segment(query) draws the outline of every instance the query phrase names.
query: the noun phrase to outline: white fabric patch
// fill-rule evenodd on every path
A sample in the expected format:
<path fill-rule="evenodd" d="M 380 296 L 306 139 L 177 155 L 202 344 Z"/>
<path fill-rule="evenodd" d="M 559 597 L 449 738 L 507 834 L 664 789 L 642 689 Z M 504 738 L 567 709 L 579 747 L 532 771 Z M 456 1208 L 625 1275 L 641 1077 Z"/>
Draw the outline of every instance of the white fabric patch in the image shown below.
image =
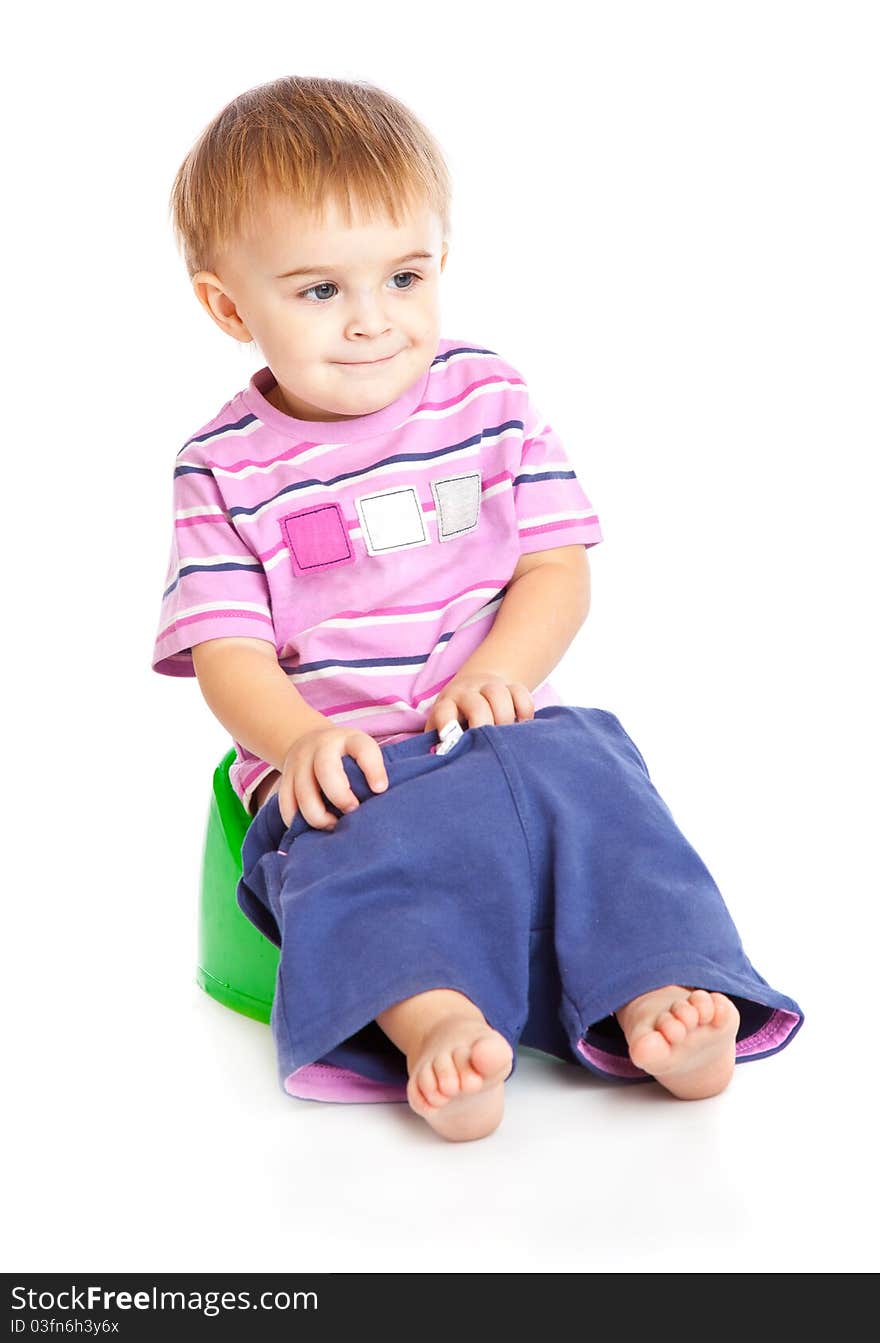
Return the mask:
<path fill-rule="evenodd" d="M 481 476 L 479 472 L 469 472 L 431 482 L 431 487 L 436 507 L 438 537 L 441 542 L 452 540 L 477 528 L 481 501 Z"/>
<path fill-rule="evenodd" d="M 415 487 L 404 487 L 359 497 L 355 500 L 367 552 L 372 555 L 428 544 L 430 540 L 418 500 Z"/>

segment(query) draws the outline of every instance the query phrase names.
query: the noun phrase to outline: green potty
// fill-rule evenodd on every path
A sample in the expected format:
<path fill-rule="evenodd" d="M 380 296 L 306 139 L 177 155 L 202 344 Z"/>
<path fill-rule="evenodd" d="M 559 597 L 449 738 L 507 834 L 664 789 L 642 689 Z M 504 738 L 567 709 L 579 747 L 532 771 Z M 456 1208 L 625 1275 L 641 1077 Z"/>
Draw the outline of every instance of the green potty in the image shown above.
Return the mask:
<path fill-rule="evenodd" d="M 242 872 L 241 849 L 251 819 L 230 782 L 229 769 L 235 758 L 235 750 L 231 749 L 215 769 L 202 866 L 199 940 L 198 984 L 211 996 L 224 1005 L 252 1018 L 269 1023 L 280 951 L 244 915 L 237 904 L 236 889 Z"/>

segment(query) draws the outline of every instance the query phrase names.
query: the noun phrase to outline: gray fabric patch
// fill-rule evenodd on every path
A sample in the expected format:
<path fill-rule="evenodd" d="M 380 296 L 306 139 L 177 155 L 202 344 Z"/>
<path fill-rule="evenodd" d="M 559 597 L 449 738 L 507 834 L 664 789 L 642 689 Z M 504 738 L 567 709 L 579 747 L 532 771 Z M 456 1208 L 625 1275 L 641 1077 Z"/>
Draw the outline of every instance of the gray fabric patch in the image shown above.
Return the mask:
<path fill-rule="evenodd" d="M 481 499 L 481 476 L 479 472 L 469 472 L 431 482 L 432 493 L 435 501 L 439 541 L 448 541 L 475 530 L 478 524 Z"/>

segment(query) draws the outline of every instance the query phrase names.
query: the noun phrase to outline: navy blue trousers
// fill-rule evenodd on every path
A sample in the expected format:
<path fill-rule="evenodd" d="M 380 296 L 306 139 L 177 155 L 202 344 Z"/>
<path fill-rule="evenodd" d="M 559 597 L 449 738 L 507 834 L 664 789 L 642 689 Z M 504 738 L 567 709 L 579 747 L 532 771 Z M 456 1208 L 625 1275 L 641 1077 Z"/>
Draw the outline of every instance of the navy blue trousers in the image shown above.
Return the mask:
<path fill-rule="evenodd" d="M 467 729 L 447 756 L 436 755 L 436 730 L 382 748 L 390 786 L 376 795 L 351 756 L 341 761 L 360 806 L 348 815 L 328 804 L 338 821 L 334 831 L 314 830 L 300 814 L 285 828 L 275 794 L 266 800 L 245 834 L 237 899 L 246 916 L 281 949 L 272 1020 L 282 1087 L 295 1096 L 336 1100 L 405 1099 L 406 1059 L 375 1022 L 376 1014 L 406 997 L 433 988 L 455 988 L 473 1001 L 514 1050 L 520 1042 L 620 1082 L 652 1080 L 631 1062 L 614 1011 L 640 993 L 671 983 L 726 993 L 741 1012 L 736 1062 L 767 1056 L 787 1045 L 804 1019 L 798 1004 L 769 986 L 748 961 L 732 918 L 710 873 L 657 793 L 640 752 L 613 714 L 597 708 L 549 705 L 528 721 Z"/>

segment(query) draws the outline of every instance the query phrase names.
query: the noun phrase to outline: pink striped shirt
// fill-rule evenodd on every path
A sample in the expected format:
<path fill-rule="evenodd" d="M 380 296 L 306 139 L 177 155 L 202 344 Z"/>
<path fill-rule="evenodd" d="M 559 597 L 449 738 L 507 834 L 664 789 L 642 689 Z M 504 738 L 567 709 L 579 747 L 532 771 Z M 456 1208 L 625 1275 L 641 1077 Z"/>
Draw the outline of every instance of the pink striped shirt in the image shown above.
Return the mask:
<path fill-rule="evenodd" d="M 442 339 L 427 374 L 386 408 L 364 417 L 329 422 L 301 421 L 280 412 L 265 397 L 276 382 L 267 366 L 177 453 L 173 483 L 174 535 L 151 666 L 159 673 L 194 677 L 191 646 L 206 640 L 234 636 L 268 640 L 302 698 L 334 723 L 360 728 L 384 744 L 419 734 L 436 697 L 489 632 L 521 554 L 580 543 L 588 547 L 603 540 L 598 518 L 556 434 L 534 405 L 522 376 L 497 353 L 470 342 Z M 253 789 L 273 768 L 236 742 L 231 784 L 249 811 Z M 562 702 L 548 680 L 532 691 L 535 709 Z"/>

